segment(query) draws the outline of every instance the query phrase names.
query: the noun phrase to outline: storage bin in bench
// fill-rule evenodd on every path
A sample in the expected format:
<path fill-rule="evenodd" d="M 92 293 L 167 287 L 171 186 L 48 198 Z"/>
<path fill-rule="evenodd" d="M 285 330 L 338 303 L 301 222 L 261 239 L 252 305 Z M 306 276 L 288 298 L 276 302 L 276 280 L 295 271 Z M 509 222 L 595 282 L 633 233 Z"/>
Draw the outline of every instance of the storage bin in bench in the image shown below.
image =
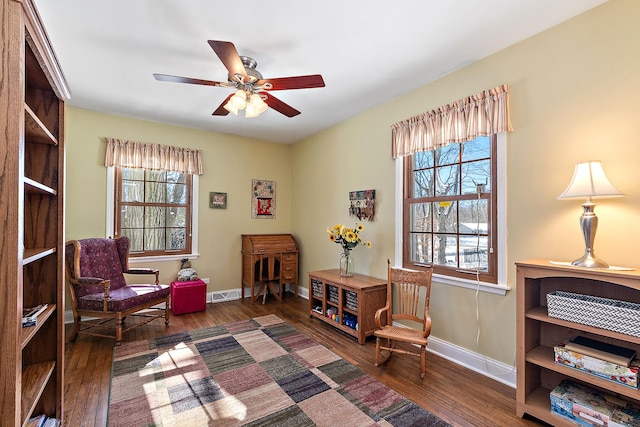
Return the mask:
<path fill-rule="evenodd" d="M 174 315 L 203 311 L 206 309 L 206 283 L 199 279 L 192 281 L 173 281 L 171 284 L 171 310 Z"/>

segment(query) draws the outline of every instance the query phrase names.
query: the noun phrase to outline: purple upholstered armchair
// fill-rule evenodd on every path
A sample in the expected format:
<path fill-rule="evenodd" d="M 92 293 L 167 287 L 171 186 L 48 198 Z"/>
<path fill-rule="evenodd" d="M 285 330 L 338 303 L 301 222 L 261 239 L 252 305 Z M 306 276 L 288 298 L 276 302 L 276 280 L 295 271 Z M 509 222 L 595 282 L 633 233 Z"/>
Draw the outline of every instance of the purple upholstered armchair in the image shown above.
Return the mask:
<path fill-rule="evenodd" d="M 122 339 L 122 333 L 147 323 L 155 319 L 164 317 L 166 326 L 169 324 L 169 302 L 170 286 L 158 284 L 158 270 L 147 268 L 128 268 L 128 258 L 130 242 L 126 236 L 115 239 L 101 238 L 93 238 L 67 241 L 66 246 L 66 270 L 74 319 L 74 326 L 70 336 L 71 341 L 75 340 L 77 333 L 113 338 L 113 335 L 106 335 L 89 331 L 95 328 L 115 328 L 116 346 Z M 127 284 L 123 273 L 155 275 L 154 284 Z M 127 316 L 145 317 L 145 319 L 123 329 L 124 320 Z M 101 318 L 101 322 L 82 322 L 82 316 Z M 163 309 L 152 307 L 164 303 Z M 138 313 L 143 309 L 145 313 Z"/>

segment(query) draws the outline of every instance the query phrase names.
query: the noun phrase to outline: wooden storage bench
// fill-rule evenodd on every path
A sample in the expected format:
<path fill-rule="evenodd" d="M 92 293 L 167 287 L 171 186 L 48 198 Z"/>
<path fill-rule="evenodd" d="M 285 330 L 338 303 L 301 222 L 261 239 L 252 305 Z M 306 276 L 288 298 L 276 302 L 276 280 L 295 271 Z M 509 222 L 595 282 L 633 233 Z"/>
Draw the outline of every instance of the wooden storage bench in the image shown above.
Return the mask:
<path fill-rule="evenodd" d="M 309 272 L 309 306 L 310 316 L 323 321 L 358 339 L 359 344 L 364 344 L 366 337 L 372 335 L 376 328 L 374 318 L 375 312 L 386 304 L 386 280 L 371 277 L 355 273 L 353 277 L 341 277 L 338 269 Z M 335 316 L 331 317 L 326 314 L 335 312 Z"/>

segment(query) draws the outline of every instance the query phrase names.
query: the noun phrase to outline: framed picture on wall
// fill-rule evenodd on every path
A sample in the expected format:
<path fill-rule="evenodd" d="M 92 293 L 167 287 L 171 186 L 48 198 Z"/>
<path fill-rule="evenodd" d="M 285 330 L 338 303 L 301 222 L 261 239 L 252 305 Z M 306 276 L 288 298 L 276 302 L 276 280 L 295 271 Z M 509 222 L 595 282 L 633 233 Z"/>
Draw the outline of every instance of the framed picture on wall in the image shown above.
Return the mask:
<path fill-rule="evenodd" d="M 257 219 L 274 219 L 276 216 L 276 181 L 253 179 L 252 182 L 252 201 L 251 199 L 252 218 Z"/>
<path fill-rule="evenodd" d="M 227 193 L 217 192 L 210 192 L 210 208 L 225 209 L 227 208 Z"/>

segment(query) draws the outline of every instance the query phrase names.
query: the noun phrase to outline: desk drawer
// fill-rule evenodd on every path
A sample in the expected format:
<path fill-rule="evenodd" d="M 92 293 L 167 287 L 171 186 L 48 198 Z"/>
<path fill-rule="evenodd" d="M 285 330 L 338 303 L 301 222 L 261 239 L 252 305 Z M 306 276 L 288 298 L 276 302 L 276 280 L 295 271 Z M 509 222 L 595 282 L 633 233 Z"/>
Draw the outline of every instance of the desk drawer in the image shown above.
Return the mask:
<path fill-rule="evenodd" d="M 282 256 L 282 260 L 283 264 L 294 263 L 297 261 L 297 253 L 283 253 Z"/>
<path fill-rule="evenodd" d="M 285 283 L 293 282 L 297 282 L 297 263 L 293 262 L 295 263 L 283 263 L 282 266 L 282 270 L 281 274 Z"/>

